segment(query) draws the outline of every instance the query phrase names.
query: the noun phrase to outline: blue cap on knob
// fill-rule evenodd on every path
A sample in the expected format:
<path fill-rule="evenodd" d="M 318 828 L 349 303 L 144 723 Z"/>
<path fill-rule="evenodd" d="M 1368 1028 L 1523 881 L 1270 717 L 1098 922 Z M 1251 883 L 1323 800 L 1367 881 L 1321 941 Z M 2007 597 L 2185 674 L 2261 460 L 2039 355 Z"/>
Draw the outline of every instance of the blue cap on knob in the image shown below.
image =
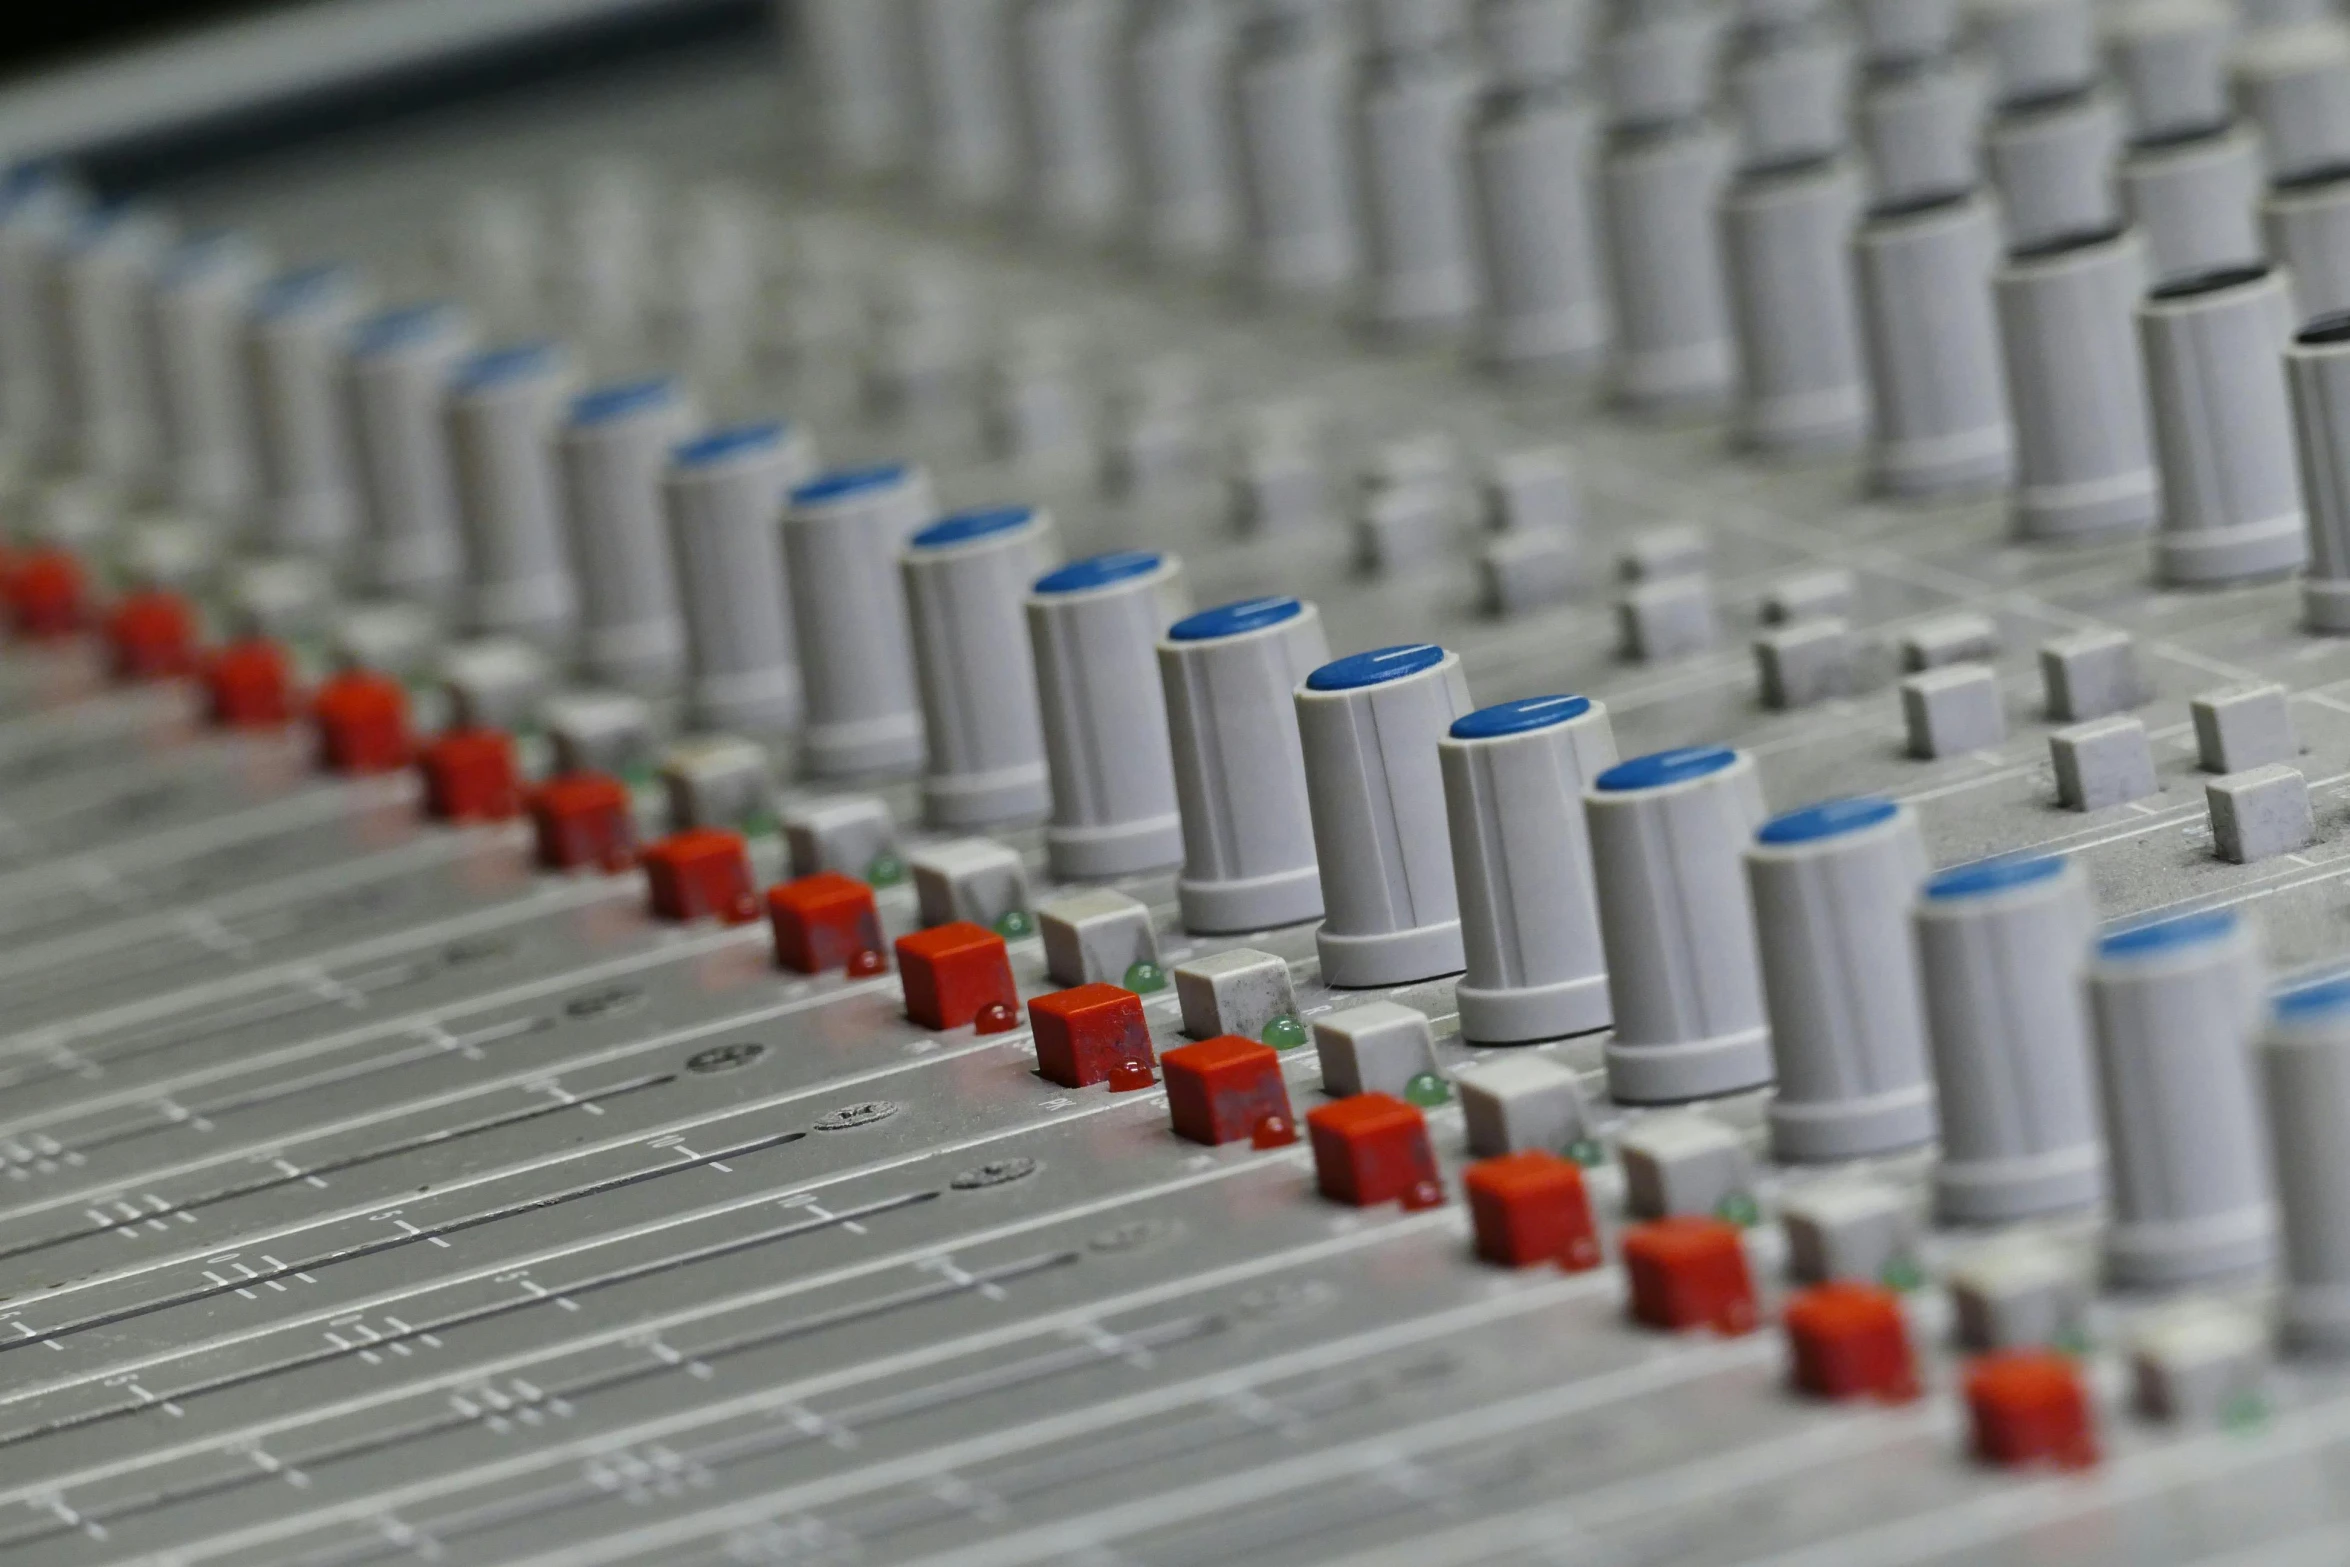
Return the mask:
<path fill-rule="evenodd" d="M 1895 816 L 1900 808 L 1892 800 L 1878 797 L 1832 799 L 1803 807 L 1768 821 L 1756 833 L 1759 843 L 1781 845 L 1811 842 L 1836 837 L 1875 826 Z"/>
<path fill-rule="evenodd" d="M 1311 690 L 1326 692 L 1359 689 L 1400 679 L 1436 666 L 1444 659 L 1445 650 L 1435 644 L 1419 643 L 1395 645 L 1346 656 L 1321 666 L 1309 675 L 1305 684 Z"/>
<path fill-rule="evenodd" d="M 1731 748 L 1715 746 L 1675 748 L 1629 759 L 1601 773 L 1594 782 L 1594 788 L 1607 792 L 1628 792 L 1667 786 L 1709 776 L 1736 764 L 1737 752 Z"/>
<path fill-rule="evenodd" d="M 1169 639 L 1180 642 L 1206 641 L 1258 631 L 1293 619 L 1303 612 L 1303 601 L 1291 596 L 1265 596 L 1237 601 L 1198 612 L 1175 623 L 1168 632 Z"/>
<path fill-rule="evenodd" d="M 1032 587 L 1039 594 L 1055 595 L 1089 591 L 1147 575 L 1160 567 L 1164 559 L 1159 553 L 1145 550 L 1126 550 L 1106 553 L 1070 562 L 1040 577 Z"/>
<path fill-rule="evenodd" d="M 1036 516 L 1035 508 L 1022 505 L 1008 505 L 963 511 L 949 515 L 915 533 L 909 541 L 911 547 L 925 549 L 944 548 L 971 542 L 1013 530 L 1025 525 Z"/>
<path fill-rule="evenodd" d="M 1456 720 L 1449 729 L 1450 738 L 1466 740 L 1496 738 L 1561 725 L 1590 711 L 1592 704 L 1589 698 L 1577 695 L 1553 695 L 1519 699 L 1478 709 Z"/>

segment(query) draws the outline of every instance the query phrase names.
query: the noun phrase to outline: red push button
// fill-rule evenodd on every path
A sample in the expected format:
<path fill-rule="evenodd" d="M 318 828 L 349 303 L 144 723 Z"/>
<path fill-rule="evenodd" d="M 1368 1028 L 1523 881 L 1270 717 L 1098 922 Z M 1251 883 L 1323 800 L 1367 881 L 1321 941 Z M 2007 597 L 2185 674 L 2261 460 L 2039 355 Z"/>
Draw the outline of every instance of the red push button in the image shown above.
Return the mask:
<path fill-rule="evenodd" d="M 1847 1281 L 1827 1283 L 1802 1292 L 1789 1303 L 1785 1312 L 1793 1382 L 1803 1392 L 1830 1399 L 1870 1397 L 1901 1402 L 1918 1396 L 1919 1382 L 1899 1296 L 1884 1288 Z"/>
<path fill-rule="evenodd" d="M 1470 1204 L 1477 1255 L 1489 1262 L 1514 1268 L 1553 1261 L 1571 1272 L 1597 1267 L 1602 1259 L 1596 1227 L 1581 1168 L 1573 1162 L 1542 1150 L 1526 1150 L 1471 1164 L 1462 1181 Z"/>
<path fill-rule="evenodd" d="M 1630 1311 L 1637 1320 L 1652 1326 L 1677 1331 L 1706 1326 L 1730 1335 L 1750 1331 L 1757 1324 L 1757 1305 L 1740 1229 L 1734 1223 L 1702 1217 L 1682 1215 L 1638 1226 L 1625 1233 L 1622 1250 L 1631 1289 Z"/>
<path fill-rule="evenodd" d="M 766 894 L 777 959 L 781 966 L 811 975 L 829 969 L 845 969 L 858 952 L 880 952 L 884 943 L 873 892 L 865 883 L 837 872 L 821 872 L 775 885 Z"/>
<path fill-rule="evenodd" d="M 1132 991 L 1106 983 L 1092 983 L 1040 996 L 1029 1004 L 1040 1075 L 1061 1086 L 1075 1088 L 1108 1081 L 1123 1069 L 1121 1086 L 1141 1087 L 1149 1083 L 1153 1051 L 1140 997 Z"/>
<path fill-rule="evenodd" d="M 635 863 L 635 839 L 631 797 L 627 788 L 619 779 L 601 773 L 579 772 L 550 779 L 532 792 L 528 803 L 533 821 L 538 864 L 550 870 L 569 870 L 593 865 L 617 874 Z"/>
<path fill-rule="evenodd" d="M 1275 1121 L 1287 1134 L 1269 1141 L 1294 1142 L 1290 1105 L 1281 1071 L 1279 1053 L 1270 1047 L 1237 1035 L 1225 1035 L 1166 1051 L 1161 1058 L 1173 1128 L 1177 1136 L 1210 1146 L 1257 1137 L 1260 1127 Z"/>
<path fill-rule="evenodd" d="M 311 710 L 318 730 L 320 763 L 329 770 L 347 774 L 368 774 L 392 771 L 408 765 L 412 753 L 406 692 L 396 679 L 372 671 L 350 670 L 331 677 L 314 696 Z"/>
<path fill-rule="evenodd" d="M 503 821 L 518 815 L 522 808 L 522 787 L 512 742 L 503 731 L 483 728 L 450 730 L 426 745 L 419 762 L 425 785 L 426 809 L 434 818 L 450 821 Z"/>
<path fill-rule="evenodd" d="M 2002 1465 L 2047 1462 L 2070 1468 L 2095 1463 L 2098 1454 L 2087 1394 L 2075 1363 L 2060 1354 L 2039 1349 L 1994 1352 L 1974 1360 L 1965 1374 L 1965 1393 L 1972 1420 L 1975 1454 L 1985 1462 Z"/>
<path fill-rule="evenodd" d="M 1003 937 L 973 922 L 958 921 L 902 936 L 895 944 L 906 1012 L 915 1023 L 931 1029 L 956 1029 L 980 1021 L 982 1012 L 1000 1006 L 1017 1018 L 1018 997 Z"/>
<path fill-rule="evenodd" d="M 1360 1207 L 1400 1201 L 1409 1207 L 1435 1206 L 1444 1199 L 1422 1112 L 1406 1102 L 1381 1092 L 1356 1094 L 1308 1112 L 1307 1122 L 1320 1193 L 1329 1199 Z"/>
<path fill-rule="evenodd" d="M 673 834 L 643 851 L 652 914 L 663 919 L 685 921 L 714 916 L 733 924 L 755 919 L 758 912 L 746 842 L 740 833 L 722 828 L 696 828 Z"/>
<path fill-rule="evenodd" d="M 197 616 L 188 601 L 177 593 L 155 590 L 130 594 L 117 603 L 107 617 L 104 632 L 115 677 L 132 681 L 172 678 L 192 673 L 197 666 Z"/>
<path fill-rule="evenodd" d="M 56 638 L 80 629 L 86 614 L 87 579 L 78 558 L 63 549 L 48 547 L 35 550 L 17 558 L 4 580 L 11 625 L 19 636 L 36 639 Z"/>
<path fill-rule="evenodd" d="M 297 706 L 290 658 L 280 645 L 260 638 L 231 643 L 210 655 L 202 670 L 207 716 L 214 725 L 237 728 L 280 727 L 292 721 Z"/>

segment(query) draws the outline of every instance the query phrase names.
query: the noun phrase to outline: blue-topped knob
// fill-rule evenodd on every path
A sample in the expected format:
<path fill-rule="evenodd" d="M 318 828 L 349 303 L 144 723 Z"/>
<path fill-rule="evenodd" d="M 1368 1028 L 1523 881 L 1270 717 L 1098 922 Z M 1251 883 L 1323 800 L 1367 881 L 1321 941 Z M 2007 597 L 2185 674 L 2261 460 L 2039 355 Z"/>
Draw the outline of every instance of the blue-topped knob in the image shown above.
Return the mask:
<path fill-rule="evenodd" d="M 1607 770 L 1595 780 L 1594 787 L 1604 792 L 1621 793 L 1663 788 L 1701 780 L 1736 768 L 1740 754 L 1726 747 L 1684 747 L 1648 754 L 1626 760 Z"/>
<path fill-rule="evenodd" d="M 670 458 L 677 467 L 687 469 L 709 468 L 745 459 L 754 460 L 783 446 L 789 433 L 783 421 L 757 420 L 717 428 L 678 443 Z"/>
<path fill-rule="evenodd" d="M 2272 1002 L 2272 1015 L 2281 1020 L 2336 1018 L 2350 1019 L 2350 976 L 2337 977 L 2303 985 L 2280 993 Z"/>
<path fill-rule="evenodd" d="M 451 395 L 461 397 L 490 391 L 510 383 L 532 379 L 560 371 L 563 362 L 561 347 L 550 340 L 534 340 L 495 346 L 475 353 L 458 364 L 451 378 Z"/>
<path fill-rule="evenodd" d="M 1292 621 L 1306 612 L 1307 606 L 1297 598 L 1285 596 L 1267 596 L 1242 600 L 1198 612 L 1177 621 L 1166 633 L 1170 639 L 1179 642 L 1200 642 L 1248 634 Z"/>
<path fill-rule="evenodd" d="M 551 342 L 529 341 L 482 350 L 458 364 L 448 387 L 446 409 L 465 547 L 463 585 L 468 617 L 480 630 L 521 636 L 551 647 L 569 643 L 577 620 L 577 592 L 551 435 L 560 426 L 574 386 L 565 351 Z"/>
<path fill-rule="evenodd" d="M 358 535 L 361 513 L 350 447 L 342 373 L 352 326 L 364 312 L 366 295 L 354 273 L 340 266 L 317 266 L 278 275 L 253 295 L 245 356 L 265 544 L 272 549 L 331 559 L 343 556 Z"/>
<path fill-rule="evenodd" d="M 2267 1136 L 2254 1079 L 2253 1040 L 2265 1011 L 2260 957 L 2250 929 L 2222 908 L 2140 926 L 2104 938 L 2087 970 L 2112 1191 L 2104 1258 L 2109 1275 L 2128 1286 L 2165 1287 L 2257 1274 L 2275 1256 L 2276 1230 Z"/>
<path fill-rule="evenodd" d="M 368 318 L 353 330 L 344 376 L 358 484 L 368 525 L 362 574 L 374 592 L 444 605 L 457 589 L 463 556 L 454 468 L 444 404 L 453 368 L 470 353 L 474 333 L 464 313 L 449 303 L 434 301 L 395 307 Z"/>
<path fill-rule="evenodd" d="M 1756 940 L 1740 859 L 1766 813 L 1753 761 L 1743 753 L 1721 747 L 1692 747 L 1632 758 L 1600 773 L 1584 796 L 1615 1032 L 1605 1051 L 1611 1095 L 1630 1103 L 1675 1102 L 1756 1088 L 1770 1080 L 1772 1070 Z"/>
<path fill-rule="evenodd" d="M 673 447 L 664 480 L 665 511 L 686 635 L 689 704 L 703 726 L 758 737 L 797 728 L 802 714 L 803 695 L 792 606 L 797 589 L 787 574 L 777 516 L 779 499 L 819 471 L 813 441 L 803 429 L 771 419 L 712 428 Z"/>
<path fill-rule="evenodd" d="M 599 684 L 652 696 L 673 690 L 684 670 L 685 627 L 662 509 L 664 469 L 694 420 L 691 404 L 673 379 L 651 378 L 608 384 L 574 398 L 559 443 L 580 600 L 582 663 Z"/>
<path fill-rule="evenodd" d="M 819 779 L 911 772 L 923 756 L 923 727 L 898 559 L 900 544 L 937 515 L 931 484 L 924 470 L 901 462 L 833 469 L 791 489 L 781 532 L 795 637 L 803 673 L 805 717 L 800 743 L 803 766 Z"/>
<path fill-rule="evenodd" d="M 217 230 L 184 240 L 165 261 L 151 298 L 154 370 L 168 446 L 169 487 L 176 503 L 211 518 L 241 518 L 250 514 L 258 478 L 251 417 L 249 348 L 245 336 L 252 294 L 267 267 L 261 248 L 239 235 Z"/>
<path fill-rule="evenodd" d="M 1123 550 L 1070 562 L 1036 578 L 1024 611 L 1036 668 L 1053 805 L 1045 836 L 1049 865 L 1056 876 L 1085 881 L 1174 865 L 1182 859 L 1182 838 L 1165 704 L 1154 653 L 1160 629 L 1187 608 L 1181 563 L 1172 556 L 1149 550 Z"/>
<path fill-rule="evenodd" d="M 1459 970 L 1464 956 L 1437 744 L 1470 706 L 1459 657 L 1431 644 L 1406 644 L 1343 658 L 1316 669 L 1296 691 L 1295 698 L 1325 913 L 1317 941 L 1324 981 L 1342 987 L 1400 984 Z"/>
<path fill-rule="evenodd" d="M 2297 1349 L 2337 1357 L 2350 1350 L 2350 1141 L 2342 1133 L 2350 1112 L 2350 978 L 2339 977 L 2295 988 L 2276 999 L 2260 1050 L 2261 1075 L 2283 1235 L 2281 1314 L 2286 1341 Z"/>
<path fill-rule="evenodd" d="M 1531 697 L 1480 709 L 1456 719 L 1438 745 L 1465 953 L 1465 973 L 1457 991 L 1463 1037 L 1478 1044 L 1516 1043 L 1588 1032 L 1606 1026 L 1610 1017 L 1605 964 L 1581 794 L 1588 781 L 1614 765 L 1615 747 L 1606 709 L 1581 695 Z"/>
<path fill-rule="evenodd" d="M 347 267 L 334 263 L 320 263 L 282 272 L 264 282 L 253 297 L 253 310 L 258 318 L 273 319 L 289 315 L 331 309 L 339 312 L 347 310 L 357 291 L 357 278 Z"/>
<path fill-rule="evenodd" d="M 1938 1096 L 1942 1156 L 1934 1175 L 1934 1207 L 1940 1217 L 1960 1224 L 2000 1223 L 2083 1208 L 2104 1192 L 2104 1160 L 2091 1072 L 2088 1017 L 2080 974 L 2092 945 L 2096 912 L 2084 871 L 2060 855 L 2009 855 L 1961 865 L 1927 879 L 1909 918 L 1917 949 L 1930 1057 Z"/>
<path fill-rule="evenodd" d="M 2066 863 L 2060 856 L 2019 854 L 1994 857 L 1961 865 L 1931 877 L 1924 887 L 1924 897 L 1940 901 L 1993 896 L 2048 881 L 2063 874 Z"/>
<path fill-rule="evenodd" d="M 677 383 L 668 377 L 654 377 L 604 385 L 585 392 L 574 399 L 570 411 L 570 422 L 576 426 L 590 426 L 626 419 L 648 411 L 670 407 L 680 401 Z"/>
<path fill-rule="evenodd" d="M 2108 962 L 2159 961 L 2226 938 L 2234 932 L 2238 921 L 2232 912 L 2222 909 L 2197 912 L 2134 926 L 2105 936 L 2098 944 L 2098 958 Z"/>
<path fill-rule="evenodd" d="M 1821 802 L 1778 816 L 1762 825 L 1745 854 L 1748 889 L 1752 899 L 1778 1090 L 1768 1113 L 1774 1155 L 1790 1162 L 1817 1162 L 1873 1156 L 1924 1143 L 1935 1132 L 1934 1095 L 1929 1079 L 1917 963 L 1906 916 L 1930 865 L 1913 813 L 1885 798 L 1845 798 Z"/>
<path fill-rule="evenodd" d="M 452 302 L 432 300 L 392 307 L 361 320 L 351 332 L 350 351 L 354 357 L 363 360 L 410 350 L 419 344 L 444 341 L 452 327 L 463 328 L 463 314 Z"/>
<path fill-rule="evenodd" d="M 1028 505 L 997 505 L 949 514 L 914 531 L 899 554 L 927 738 L 926 812 L 933 825 L 952 828 L 984 827 L 1042 817 L 1051 801 L 1037 682 L 1023 610 L 1030 586 L 1052 561 L 1057 548 L 1049 514 Z"/>
<path fill-rule="evenodd" d="M 1757 842 L 1768 845 L 1789 846 L 1842 837 L 1881 825 L 1897 816 L 1900 808 L 1893 800 L 1877 797 L 1831 799 L 1769 819 L 1757 833 Z"/>
<path fill-rule="evenodd" d="M 792 488 L 787 497 L 794 508 L 814 508 L 901 489 L 916 479 L 917 470 L 905 463 L 882 463 L 829 470 Z"/>
<path fill-rule="evenodd" d="M 1369 687 L 1405 678 L 1437 666 L 1447 656 L 1444 649 L 1433 644 L 1420 643 L 1389 646 L 1343 657 L 1317 668 L 1307 679 L 1307 688 L 1319 692 L 1342 692 Z"/>
<path fill-rule="evenodd" d="M 1211 608 L 1177 620 L 1157 645 L 1157 661 L 1165 705 L 1185 855 L 1176 889 L 1186 929 L 1202 933 L 1250 931 L 1315 919 L 1323 910 L 1293 690 L 1328 657 L 1321 619 L 1313 605 L 1290 596 L 1262 596 Z"/>
<path fill-rule="evenodd" d="M 1459 740 L 1492 739 L 1544 729 L 1569 722 L 1593 710 L 1591 699 L 1576 695 L 1555 695 L 1520 699 L 1475 710 L 1453 723 L 1449 737 Z"/>
<path fill-rule="evenodd" d="M 152 486 L 162 470 L 166 435 L 149 344 L 151 295 L 171 237 L 164 219 L 141 206 L 117 206 L 90 213 L 65 246 L 54 271 L 57 366 L 72 394 L 62 400 L 70 456 L 93 475 L 133 490 Z"/>
<path fill-rule="evenodd" d="M 996 537 L 1032 525 L 1040 515 L 1035 508 L 1021 505 L 1002 505 L 963 511 L 948 515 L 918 530 L 908 541 L 910 548 L 918 550 L 944 550 Z"/>
<path fill-rule="evenodd" d="M 1038 578 L 1031 590 L 1038 595 L 1057 596 L 1090 592 L 1126 583 L 1159 571 L 1168 558 L 1158 552 L 1145 550 L 1120 550 L 1089 557 L 1068 563 Z"/>

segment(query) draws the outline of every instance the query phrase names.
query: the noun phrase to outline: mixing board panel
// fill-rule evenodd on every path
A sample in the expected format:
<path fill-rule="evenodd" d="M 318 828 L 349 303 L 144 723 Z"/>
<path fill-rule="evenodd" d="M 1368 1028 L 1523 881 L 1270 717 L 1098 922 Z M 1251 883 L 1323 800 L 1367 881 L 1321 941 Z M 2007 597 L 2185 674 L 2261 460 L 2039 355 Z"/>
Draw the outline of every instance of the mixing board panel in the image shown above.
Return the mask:
<path fill-rule="evenodd" d="M 2312 7 L 2143 0 L 1620 5 L 1595 18 L 1550 0 L 809 0 L 762 37 L 275 150 L 115 205 L 29 165 L 0 206 L 0 420 L 7 460 L 0 820 L 0 1562 L 54 1564 L 1362 1563 L 2314 1563 L 2350 1560 L 2350 986 L 2350 501 L 2350 33 Z"/>

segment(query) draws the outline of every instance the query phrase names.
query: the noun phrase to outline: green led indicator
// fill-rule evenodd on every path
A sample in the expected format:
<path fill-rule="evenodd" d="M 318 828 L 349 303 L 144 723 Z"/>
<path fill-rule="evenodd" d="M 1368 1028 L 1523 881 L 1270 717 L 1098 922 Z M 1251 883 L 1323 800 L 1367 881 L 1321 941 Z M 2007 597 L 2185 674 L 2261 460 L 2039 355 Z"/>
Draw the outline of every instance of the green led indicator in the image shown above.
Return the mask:
<path fill-rule="evenodd" d="M 1597 1139 L 1583 1138 L 1570 1143 L 1565 1151 L 1568 1158 L 1580 1166 L 1594 1168 L 1604 1164 L 1606 1155 L 1604 1147 Z"/>
<path fill-rule="evenodd" d="M 1880 1282 L 1888 1288 L 1901 1292 L 1915 1291 L 1925 1283 L 1922 1271 L 1913 1259 L 1904 1256 L 1889 1259 L 1880 1270 Z"/>
<path fill-rule="evenodd" d="M 1296 1017 L 1282 1014 L 1266 1024 L 1260 1035 L 1262 1042 L 1278 1050 L 1287 1050 L 1297 1048 L 1307 1043 L 1308 1037 L 1305 1027 Z"/>
<path fill-rule="evenodd" d="M 1014 909 L 1004 912 L 994 923 L 995 932 L 1009 940 L 1021 939 L 1033 935 L 1035 928 L 1033 918 L 1026 910 Z"/>
<path fill-rule="evenodd" d="M 1168 983 L 1166 972 L 1156 963 L 1146 960 L 1142 960 L 1130 965 L 1122 975 L 1122 985 L 1127 989 L 1138 994 L 1148 994 L 1165 989 Z"/>
<path fill-rule="evenodd" d="M 902 882 L 907 874 L 904 862 L 892 852 L 884 851 L 875 856 L 866 867 L 865 880 L 875 887 L 893 886 Z"/>
<path fill-rule="evenodd" d="M 1412 1077 L 1405 1085 L 1403 1098 L 1411 1104 L 1425 1109 L 1447 1103 L 1453 1097 L 1449 1084 L 1439 1073 L 1423 1072 Z"/>
<path fill-rule="evenodd" d="M 1717 1216 L 1742 1227 L 1752 1227 L 1760 1222 L 1761 1216 L 1759 1206 L 1750 1194 L 1741 1192 L 1731 1194 L 1721 1200 L 1716 1209 Z"/>
<path fill-rule="evenodd" d="M 2065 1355 L 2076 1357 L 2087 1355 L 2091 1348 L 2086 1328 L 2079 1324 L 2073 1324 L 2059 1331 L 2054 1337 L 2053 1347 Z"/>
<path fill-rule="evenodd" d="M 2257 1431 L 2265 1424 L 2269 1413 L 2266 1401 L 2257 1390 L 2245 1389 L 2232 1396 L 2223 1407 L 2220 1414 L 2220 1421 L 2223 1427 L 2233 1432 L 2246 1433 Z"/>

